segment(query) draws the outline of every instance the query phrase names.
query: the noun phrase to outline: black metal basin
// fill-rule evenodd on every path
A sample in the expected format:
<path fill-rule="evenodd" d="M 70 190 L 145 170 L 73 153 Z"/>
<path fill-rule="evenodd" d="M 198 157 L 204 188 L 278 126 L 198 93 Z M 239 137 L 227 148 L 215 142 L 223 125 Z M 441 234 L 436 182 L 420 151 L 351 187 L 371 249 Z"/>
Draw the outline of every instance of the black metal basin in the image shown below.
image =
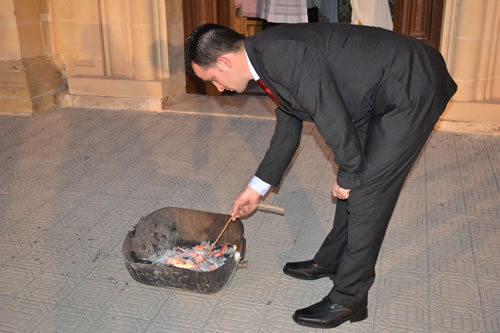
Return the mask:
<path fill-rule="evenodd" d="M 166 207 L 158 210 L 141 219 L 127 235 L 124 241 L 122 250 L 126 267 L 133 278 L 137 281 L 144 284 L 162 287 L 172 287 L 184 289 L 200 293 L 209 294 L 219 291 L 229 282 L 236 272 L 240 260 L 244 259 L 246 241 L 243 236 L 244 232 L 243 224 L 239 219 L 231 223 L 217 244 L 223 244 L 227 242 L 235 246 L 239 254 L 234 256 L 224 264 L 215 270 L 205 272 L 166 266 L 149 264 L 147 259 L 159 254 L 168 249 L 189 244 L 195 245 L 205 241 L 214 241 L 230 217 L 230 215 L 220 214 L 173 207 Z"/>

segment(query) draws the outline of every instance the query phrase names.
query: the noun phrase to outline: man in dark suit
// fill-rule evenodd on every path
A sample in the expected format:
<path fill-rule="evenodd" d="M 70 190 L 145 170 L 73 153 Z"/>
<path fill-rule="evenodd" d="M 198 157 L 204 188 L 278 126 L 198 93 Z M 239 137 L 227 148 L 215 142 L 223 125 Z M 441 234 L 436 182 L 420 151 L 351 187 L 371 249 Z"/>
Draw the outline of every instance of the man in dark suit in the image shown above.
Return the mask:
<path fill-rule="evenodd" d="M 320 302 L 296 311 L 293 318 L 298 324 L 314 327 L 335 327 L 346 321 L 359 321 L 367 318 L 367 295 L 375 277 L 375 265 L 385 232 L 404 181 L 436 123 L 457 88 L 439 52 L 412 38 L 378 28 L 336 24 L 307 24 L 283 25 L 268 29 L 257 36 L 244 39 L 232 30 L 215 25 L 208 24 L 195 28 L 186 45 L 186 68 L 205 81 L 213 83 L 220 91 L 227 90 L 243 92 L 251 79 L 264 83 L 264 88 L 277 104 L 276 114 L 277 122 L 270 146 L 255 175 L 247 187 L 235 200 L 232 213 L 234 219 L 248 215 L 271 186 L 278 186 L 282 176 L 293 156 L 299 143 L 303 121 L 313 121 L 331 151 L 339 168 L 331 193 L 338 199 L 333 228 L 312 260 L 286 263 L 284 273 L 296 278 L 311 280 L 330 276 L 335 283 L 329 294 Z"/>

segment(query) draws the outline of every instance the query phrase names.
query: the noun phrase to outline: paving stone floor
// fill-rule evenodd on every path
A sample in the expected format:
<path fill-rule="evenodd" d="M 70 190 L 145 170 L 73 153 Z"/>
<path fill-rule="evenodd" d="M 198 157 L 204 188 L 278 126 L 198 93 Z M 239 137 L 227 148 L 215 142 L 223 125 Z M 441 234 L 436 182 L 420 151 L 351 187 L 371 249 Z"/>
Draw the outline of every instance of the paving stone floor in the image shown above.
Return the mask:
<path fill-rule="evenodd" d="M 285 216 L 259 212 L 244 222 L 249 268 L 240 270 L 223 290 L 213 295 L 202 295 L 180 290 L 147 286 L 134 282 L 125 268 L 120 250 L 126 233 L 140 218 L 159 208 L 173 206 L 222 213 L 230 212 L 232 201 L 252 176 L 267 147 L 274 128 L 269 102 L 259 97 L 234 97 L 230 98 L 195 98 L 172 106 L 169 112 L 159 113 L 73 109 L 57 109 L 41 113 L 29 118 L 0 116 L 0 332 L 309 332 L 314 330 L 296 325 L 291 318 L 294 311 L 320 300 L 332 288 L 329 280 L 301 281 L 285 276 L 281 270 L 286 261 L 311 259 L 331 225 L 335 206 L 330 193 L 335 173 L 331 154 L 313 127 L 306 125 L 299 151 L 279 190 L 266 197 L 265 203 L 285 208 Z M 400 197 L 379 257 L 376 280 L 370 292 L 368 320 L 355 324 L 344 323 L 335 332 L 500 332 L 500 137 L 435 132 L 413 170 Z"/>

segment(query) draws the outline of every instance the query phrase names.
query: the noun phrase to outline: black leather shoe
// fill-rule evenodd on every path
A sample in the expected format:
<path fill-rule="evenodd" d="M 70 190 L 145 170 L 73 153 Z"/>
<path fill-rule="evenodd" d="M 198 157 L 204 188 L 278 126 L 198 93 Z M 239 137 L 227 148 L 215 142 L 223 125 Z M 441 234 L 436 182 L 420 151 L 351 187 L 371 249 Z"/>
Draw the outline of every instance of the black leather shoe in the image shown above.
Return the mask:
<path fill-rule="evenodd" d="M 285 265 L 283 270 L 285 274 L 298 279 L 309 280 L 313 280 L 318 279 L 324 277 L 333 277 L 335 274 L 322 267 L 318 265 L 312 260 L 307 261 L 297 262 L 290 262 Z"/>
<path fill-rule="evenodd" d="M 331 302 L 329 298 L 325 297 L 323 300 L 308 307 L 303 309 L 297 310 L 293 316 L 294 321 L 299 324 L 305 326 L 317 328 L 334 328 L 347 321 L 356 322 L 361 321 L 367 318 L 367 307 L 365 306 L 355 310 L 341 306 Z"/>

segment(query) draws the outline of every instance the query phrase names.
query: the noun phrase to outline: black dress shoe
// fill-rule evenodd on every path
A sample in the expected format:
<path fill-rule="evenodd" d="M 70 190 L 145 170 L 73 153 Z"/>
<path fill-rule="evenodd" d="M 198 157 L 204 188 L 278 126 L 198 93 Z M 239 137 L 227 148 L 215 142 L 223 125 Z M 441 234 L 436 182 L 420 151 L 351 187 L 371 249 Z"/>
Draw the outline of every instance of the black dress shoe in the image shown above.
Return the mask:
<path fill-rule="evenodd" d="M 324 277 L 333 277 L 334 273 L 318 265 L 312 260 L 297 262 L 290 262 L 285 265 L 283 270 L 285 274 L 298 279 L 309 280 L 313 280 L 318 279 Z"/>
<path fill-rule="evenodd" d="M 297 310 L 293 316 L 294 321 L 299 324 L 305 326 L 317 328 L 333 328 L 338 326 L 346 321 L 356 322 L 361 321 L 367 318 L 367 307 L 365 306 L 355 310 L 341 306 L 331 302 L 329 298 L 325 297 L 323 300 L 308 307 L 303 309 Z"/>

